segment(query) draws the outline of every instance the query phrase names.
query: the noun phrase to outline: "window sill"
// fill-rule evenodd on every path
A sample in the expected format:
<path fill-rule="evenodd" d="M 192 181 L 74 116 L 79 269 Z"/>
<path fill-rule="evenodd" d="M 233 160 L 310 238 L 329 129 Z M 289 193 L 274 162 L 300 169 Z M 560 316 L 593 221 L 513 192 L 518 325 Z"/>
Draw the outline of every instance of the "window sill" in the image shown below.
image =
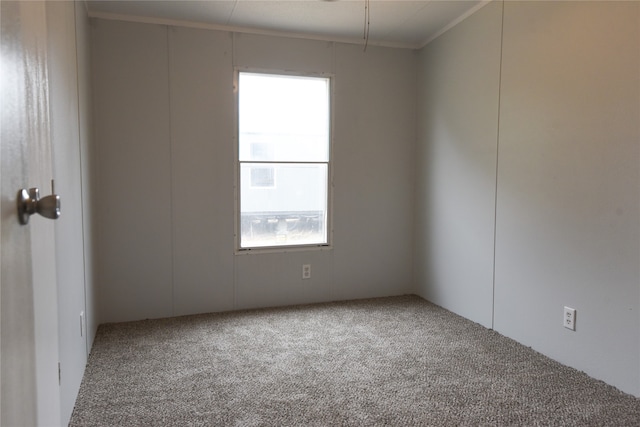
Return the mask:
<path fill-rule="evenodd" d="M 297 252 L 320 251 L 329 251 L 333 250 L 333 246 L 329 244 L 317 244 L 313 245 L 286 246 L 278 247 L 260 247 L 236 249 L 235 251 L 235 255 L 253 255 L 271 253 L 282 253 Z"/>

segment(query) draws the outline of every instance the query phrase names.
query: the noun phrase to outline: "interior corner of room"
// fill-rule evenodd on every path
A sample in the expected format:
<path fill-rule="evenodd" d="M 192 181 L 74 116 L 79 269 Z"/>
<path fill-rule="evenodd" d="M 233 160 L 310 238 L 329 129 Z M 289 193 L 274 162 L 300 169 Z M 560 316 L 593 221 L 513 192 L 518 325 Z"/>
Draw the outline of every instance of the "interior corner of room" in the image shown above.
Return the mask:
<path fill-rule="evenodd" d="M 45 19 L 53 174 L 63 205 L 61 220 L 55 224 L 55 291 L 23 290 L 4 276 L 12 266 L 2 243 L 2 419 L 35 419 L 40 424 L 68 424 L 95 334 L 100 324 L 244 309 L 414 294 L 639 398 L 640 394 L 640 2 L 524 2 L 495 0 L 483 6 L 423 46 L 412 48 L 351 43 L 89 16 L 84 2 L 47 2 Z M 240 67 L 333 75 L 332 243 L 329 249 L 237 254 L 235 234 L 235 125 L 234 70 Z M 3 139 L 2 241 L 15 201 L 5 174 Z M 575 309 L 574 331 L 563 326 L 564 307 Z M 5 357 L 17 342 L 30 353 L 23 358 Z M 309 266 L 310 280 L 301 280 L 302 266 Z M 54 335 L 42 335 L 51 321 Z M 2 1 L 4 23 L 9 2 Z"/>

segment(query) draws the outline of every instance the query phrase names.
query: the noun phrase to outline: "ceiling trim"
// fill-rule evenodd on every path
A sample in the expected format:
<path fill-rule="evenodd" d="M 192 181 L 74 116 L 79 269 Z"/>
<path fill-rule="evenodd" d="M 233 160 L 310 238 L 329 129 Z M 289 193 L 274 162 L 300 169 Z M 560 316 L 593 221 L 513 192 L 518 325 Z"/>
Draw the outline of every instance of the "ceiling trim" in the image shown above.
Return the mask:
<path fill-rule="evenodd" d="M 95 11 L 89 11 L 88 16 L 92 18 L 161 25 L 182 27 L 250 34 L 283 37 L 321 41 L 334 42 L 360 45 L 364 46 L 364 39 L 358 38 L 344 38 L 310 34 L 271 30 L 265 30 L 252 28 L 212 24 L 188 21 L 163 18 L 117 14 Z M 368 46 L 374 46 L 417 50 L 427 44 L 416 44 L 385 42 L 381 42 L 369 39 Z M 447 29 L 454 25 L 448 24 Z"/>
<path fill-rule="evenodd" d="M 440 36 L 469 17 L 488 4 L 495 0 L 483 0 L 477 5 L 473 7 L 463 14 L 453 20 L 439 31 L 430 37 L 415 49 L 421 49 Z"/>

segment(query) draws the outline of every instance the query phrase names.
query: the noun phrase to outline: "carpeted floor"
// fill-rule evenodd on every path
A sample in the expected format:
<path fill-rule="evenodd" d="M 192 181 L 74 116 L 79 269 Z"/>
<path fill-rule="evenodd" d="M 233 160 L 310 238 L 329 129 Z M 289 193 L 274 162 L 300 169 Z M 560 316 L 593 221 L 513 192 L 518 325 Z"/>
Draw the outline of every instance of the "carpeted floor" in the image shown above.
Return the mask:
<path fill-rule="evenodd" d="M 640 426 L 640 400 L 573 369 L 561 365 L 513 341 L 414 296 L 397 297 L 192 316 L 106 325 L 100 326 L 71 420 L 70 426 L 384 426 L 485 426 L 532 426 L 536 425 L 577 426 Z"/>

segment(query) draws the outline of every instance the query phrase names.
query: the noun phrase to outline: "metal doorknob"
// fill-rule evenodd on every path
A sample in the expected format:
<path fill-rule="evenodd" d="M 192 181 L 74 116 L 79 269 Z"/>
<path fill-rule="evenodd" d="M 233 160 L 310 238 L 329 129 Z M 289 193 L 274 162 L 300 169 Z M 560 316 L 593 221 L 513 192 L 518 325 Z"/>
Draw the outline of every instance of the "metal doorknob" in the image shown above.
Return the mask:
<path fill-rule="evenodd" d="M 59 218 L 61 214 L 61 204 L 59 195 L 53 194 L 40 198 L 38 188 L 30 188 L 29 190 L 21 189 L 18 193 L 17 201 L 18 209 L 18 216 L 20 224 L 24 225 L 28 224 L 30 215 L 37 213 L 46 218 L 53 219 Z M 54 193 L 53 182 L 52 180 L 52 193 Z"/>

